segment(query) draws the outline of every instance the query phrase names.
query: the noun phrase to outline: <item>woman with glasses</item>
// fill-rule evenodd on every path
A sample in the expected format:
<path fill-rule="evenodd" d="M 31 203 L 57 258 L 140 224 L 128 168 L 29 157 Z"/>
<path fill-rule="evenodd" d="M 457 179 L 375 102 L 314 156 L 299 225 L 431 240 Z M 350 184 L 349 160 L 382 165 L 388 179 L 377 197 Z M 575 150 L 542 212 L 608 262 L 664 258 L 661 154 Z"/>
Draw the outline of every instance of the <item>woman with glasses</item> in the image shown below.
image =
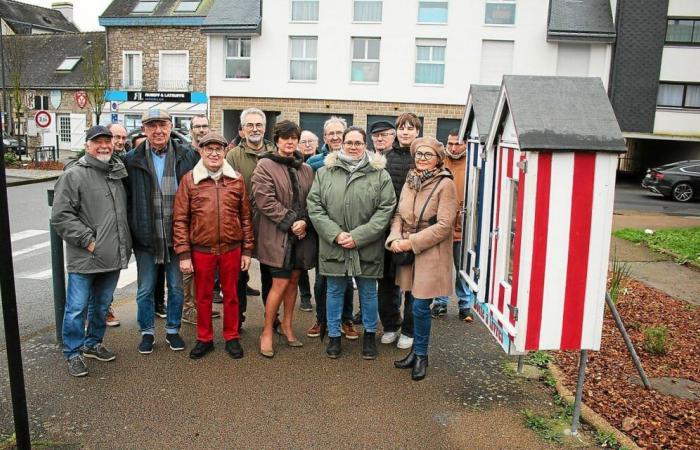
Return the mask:
<path fill-rule="evenodd" d="M 281 332 L 285 335 L 287 346 L 300 348 L 303 344 L 295 338 L 292 325 L 298 280 L 301 272 L 314 267 L 317 258 L 315 240 L 310 234 L 311 229 L 306 211 L 306 199 L 313 180 L 312 168 L 304 163 L 303 157 L 297 149 L 301 131 L 297 124 L 286 119 L 274 125 L 273 138 L 278 150 L 261 155 L 252 176 L 252 188 L 255 208 L 253 221 L 255 233 L 258 237 L 257 256 L 262 268 L 268 270 L 272 278 L 272 284 L 265 303 L 265 323 L 260 342 L 260 353 L 267 358 L 274 357 L 273 342 L 273 327 L 280 305 L 284 304 L 284 314 L 281 324 Z"/>
<path fill-rule="evenodd" d="M 319 236 L 320 248 L 319 254 L 320 274 L 327 277 L 326 316 L 330 340 L 326 352 L 329 358 L 338 358 L 341 353 L 341 321 L 344 297 L 350 278 L 354 277 L 357 283 L 364 329 L 362 355 L 364 359 L 375 359 L 377 354 L 375 338 L 378 318 L 377 295 L 377 279 L 382 277 L 384 265 L 384 236 L 394 210 L 396 199 L 390 176 L 385 170 L 386 160 L 384 156 L 366 150 L 366 135 L 364 129 L 357 127 L 349 127 L 343 132 L 341 149 L 326 156 L 323 167 L 318 171 L 307 200 L 309 215 Z"/>
<path fill-rule="evenodd" d="M 428 349 L 431 325 L 430 305 L 435 297 L 451 295 L 453 291 L 452 266 L 452 239 L 453 227 L 457 212 L 457 196 L 452 174 L 444 167 L 445 151 L 443 144 L 430 136 L 414 140 L 410 147 L 415 163 L 415 168 L 410 170 L 400 196 L 397 209 L 392 221 L 390 233 L 385 246 L 397 255 L 413 254 L 413 259 L 405 259 L 405 265 L 398 265 L 396 280 L 402 290 L 411 291 L 414 328 L 413 348 L 405 358 L 393 364 L 398 368 L 412 368 L 411 378 L 417 381 L 426 377 L 428 362 Z"/>

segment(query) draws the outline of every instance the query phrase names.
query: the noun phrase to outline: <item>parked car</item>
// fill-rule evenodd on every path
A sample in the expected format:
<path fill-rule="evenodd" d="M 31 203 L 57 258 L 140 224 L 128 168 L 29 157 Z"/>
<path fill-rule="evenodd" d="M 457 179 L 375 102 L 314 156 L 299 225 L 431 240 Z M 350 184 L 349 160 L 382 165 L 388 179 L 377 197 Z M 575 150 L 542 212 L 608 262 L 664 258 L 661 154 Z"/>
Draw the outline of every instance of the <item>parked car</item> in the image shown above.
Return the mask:
<path fill-rule="evenodd" d="M 20 139 L 10 136 L 7 132 L 3 132 L 3 142 L 4 148 L 6 152 L 12 152 L 16 154 L 26 154 L 26 144 L 24 140 L 20 138 Z"/>
<path fill-rule="evenodd" d="M 657 193 L 680 202 L 688 202 L 695 198 L 700 198 L 700 160 L 686 160 L 672 163 L 648 170 L 646 175 L 642 182 L 642 187 L 652 192 Z"/>

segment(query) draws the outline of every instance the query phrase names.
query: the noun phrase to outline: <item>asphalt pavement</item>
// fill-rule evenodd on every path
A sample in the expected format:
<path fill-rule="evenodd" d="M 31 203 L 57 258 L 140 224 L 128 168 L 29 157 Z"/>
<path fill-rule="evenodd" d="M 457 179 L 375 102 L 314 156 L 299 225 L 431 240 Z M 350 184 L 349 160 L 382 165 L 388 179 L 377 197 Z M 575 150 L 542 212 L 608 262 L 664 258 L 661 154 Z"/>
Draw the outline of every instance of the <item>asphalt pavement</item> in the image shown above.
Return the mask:
<path fill-rule="evenodd" d="M 617 181 L 616 186 L 614 207 L 615 211 L 634 211 L 648 213 L 660 213 L 675 216 L 700 216 L 700 201 L 697 200 L 685 203 L 678 202 L 665 198 L 661 194 L 656 194 L 646 190 L 641 187 L 641 180 L 635 180 L 623 179 Z"/>

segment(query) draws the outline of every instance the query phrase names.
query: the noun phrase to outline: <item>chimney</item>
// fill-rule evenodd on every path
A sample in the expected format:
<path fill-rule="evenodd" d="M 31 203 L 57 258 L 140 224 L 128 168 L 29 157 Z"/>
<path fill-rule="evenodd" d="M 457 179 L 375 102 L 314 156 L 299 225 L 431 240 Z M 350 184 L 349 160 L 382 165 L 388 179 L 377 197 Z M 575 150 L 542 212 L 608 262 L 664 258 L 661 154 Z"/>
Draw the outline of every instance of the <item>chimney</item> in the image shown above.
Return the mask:
<path fill-rule="evenodd" d="M 69 22 L 73 23 L 73 6 L 72 2 L 68 1 L 62 1 L 58 2 L 54 2 L 51 4 L 51 8 L 60 12 Z"/>

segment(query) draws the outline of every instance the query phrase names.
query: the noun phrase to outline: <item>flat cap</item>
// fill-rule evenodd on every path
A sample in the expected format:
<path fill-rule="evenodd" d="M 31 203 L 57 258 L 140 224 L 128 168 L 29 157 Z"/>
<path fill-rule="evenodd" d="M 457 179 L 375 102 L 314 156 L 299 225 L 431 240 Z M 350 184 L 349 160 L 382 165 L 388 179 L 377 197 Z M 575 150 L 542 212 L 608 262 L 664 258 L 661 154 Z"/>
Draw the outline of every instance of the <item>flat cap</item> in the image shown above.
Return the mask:
<path fill-rule="evenodd" d="M 228 147 L 228 141 L 222 136 L 214 132 L 210 132 L 198 141 L 201 148 L 208 144 L 213 143 L 219 143 L 224 147 Z"/>
<path fill-rule="evenodd" d="M 150 109 L 143 113 L 141 120 L 142 124 L 146 124 L 152 121 L 160 120 L 163 121 L 168 120 L 166 121 L 171 121 L 171 116 L 166 110 L 158 108 Z"/>
<path fill-rule="evenodd" d="M 89 141 L 101 136 L 105 136 L 110 138 L 114 135 L 104 126 L 98 125 L 99 126 L 94 126 L 89 129 L 86 133 L 86 140 Z"/>
<path fill-rule="evenodd" d="M 370 134 L 387 130 L 394 130 L 395 126 L 391 122 L 382 120 L 383 121 L 378 121 L 371 124 L 369 131 Z"/>

